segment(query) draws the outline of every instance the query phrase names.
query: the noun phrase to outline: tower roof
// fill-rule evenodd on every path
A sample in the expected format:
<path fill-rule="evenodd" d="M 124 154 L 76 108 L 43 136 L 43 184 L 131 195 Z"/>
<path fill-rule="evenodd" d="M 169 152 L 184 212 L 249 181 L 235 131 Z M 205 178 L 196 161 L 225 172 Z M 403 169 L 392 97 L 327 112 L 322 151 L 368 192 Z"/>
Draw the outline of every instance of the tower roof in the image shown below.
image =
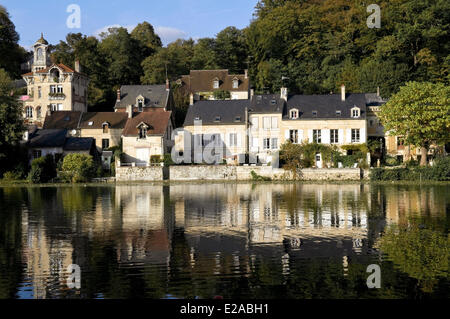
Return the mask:
<path fill-rule="evenodd" d="M 42 32 L 41 34 L 41 38 L 37 40 L 36 44 L 43 44 L 48 45 L 48 42 L 44 39 L 43 34 Z"/>

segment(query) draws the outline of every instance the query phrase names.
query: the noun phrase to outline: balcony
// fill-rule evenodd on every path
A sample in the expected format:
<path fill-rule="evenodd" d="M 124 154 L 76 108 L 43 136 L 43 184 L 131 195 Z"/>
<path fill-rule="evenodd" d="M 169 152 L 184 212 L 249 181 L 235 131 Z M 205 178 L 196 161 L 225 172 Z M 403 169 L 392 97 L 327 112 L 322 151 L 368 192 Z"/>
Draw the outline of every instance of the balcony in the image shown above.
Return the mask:
<path fill-rule="evenodd" d="M 49 93 L 49 100 L 64 100 L 66 97 L 67 96 L 63 93 Z"/>

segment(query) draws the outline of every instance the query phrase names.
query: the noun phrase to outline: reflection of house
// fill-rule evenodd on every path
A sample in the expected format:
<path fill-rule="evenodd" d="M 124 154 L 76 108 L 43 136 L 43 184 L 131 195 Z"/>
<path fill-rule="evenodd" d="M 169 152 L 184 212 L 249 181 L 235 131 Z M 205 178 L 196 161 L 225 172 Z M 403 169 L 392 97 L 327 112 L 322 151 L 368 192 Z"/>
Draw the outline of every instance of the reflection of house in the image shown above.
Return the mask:
<path fill-rule="evenodd" d="M 249 79 L 247 70 L 245 70 L 245 74 L 233 75 L 229 74 L 227 70 L 191 70 L 189 75 L 182 76 L 177 82 L 184 90 L 186 94 L 192 95 L 192 98 L 196 100 L 209 100 L 214 99 L 214 91 L 225 91 L 230 93 L 229 99 L 248 99 L 250 86 L 249 83 Z"/>
<path fill-rule="evenodd" d="M 51 64 L 50 59 L 48 42 L 42 37 L 34 44 L 34 56 L 32 68 L 32 72 L 24 74 L 23 77 L 27 84 L 28 92 L 27 96 L 22 97 L 24 104 L 24 116 L 27 122 L 42 125 L 45 115 L 49 111 L 87 111 L 87 89 L 89 81 L 88 76 L 82 73 L 79 61 L 75 62 L 75 70 L 63 64 Z"/>
<path fill-rule="evenodd" d="M 171 137 L 174 125 L 171 111 L 166 111 L 162 108 L 151 108 L 143 112 L 135 113 L 129 118 L 123 131 L 123 143 L 124 163 L 149 164 L 151 156 L 162 156 L 170 152 L 172 146 Z"/>

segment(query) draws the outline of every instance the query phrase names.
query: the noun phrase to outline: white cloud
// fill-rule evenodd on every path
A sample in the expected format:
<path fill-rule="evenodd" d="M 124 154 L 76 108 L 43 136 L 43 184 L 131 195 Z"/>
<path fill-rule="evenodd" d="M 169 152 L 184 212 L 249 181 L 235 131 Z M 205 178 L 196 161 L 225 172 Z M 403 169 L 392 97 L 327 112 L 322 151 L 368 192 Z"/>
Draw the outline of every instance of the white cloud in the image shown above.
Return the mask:
<path fill-rule="evenodd" d="M 161 39 L 163 43 L 163 45 L 167 45 L 167 44 L 176 40 L 180 38 L 184 38 L 188 35 L 183 31 L 172 27 L 158 26 L 155 29 L 155 33 L 158 34 Z"/>
<path fill-rule="evenodd" d="M 114 24 L 112 25 L 108 25 L 95 31 L 93 35 L 98 38 L 100 38 L 100 34 L 104 32 L 108 32 L 108 29 L 111 28 L 116 28 L 123 27 L 127 29 L 129 31 L 127 32 L 132 32 L 132 30 L 137 26 L 135 25 L 123 26 L 118 24 Z"/>

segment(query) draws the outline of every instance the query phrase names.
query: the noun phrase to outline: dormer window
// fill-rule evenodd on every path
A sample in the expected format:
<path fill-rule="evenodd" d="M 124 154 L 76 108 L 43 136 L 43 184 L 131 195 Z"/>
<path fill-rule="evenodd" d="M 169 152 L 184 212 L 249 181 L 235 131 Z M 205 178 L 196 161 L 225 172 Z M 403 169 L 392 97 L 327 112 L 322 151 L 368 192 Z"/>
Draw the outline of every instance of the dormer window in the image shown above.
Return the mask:
<path fill-rule="evenodd" d="M 93 126 L 93 122 L 91 121 L 92 122 L 88 122 L 89 127 L 90 126 Z"/>
<path fill-rule="evenodd" d="M 239 86 L 239 80 L 236 78 L 234 78 L 233 81 L 233 89 L 237 89 Z"/>
<path fill-rule="evenodd" d="M 102 124 L 103 132 L 105 134 L 109 133 L 109 123 L 106 123 L 106 122 Z"/>
<path fill-rule="evenodd" d="M 221 120 L 221 116 L 216 116 L 215 118 L 215 122 L 220 122 Z"/>
<path fill-rule="evenodd" d="M 236 116 L 235 118 L 235 122 L 240 122 L 241 121 L 241 117 L 240 116 Z"/>
<path fill-rule="evenodd" d="M 139 139 L 146 139 L 147 133 L 147 127 L 143 125 L 139 127 Z"/>
<path fill-rule="evenodd" d="M 200 121 L 201 119 L 201 118 L 197 116 L 197 117 L 194 118 L 195 121 Z"/>
<path fill-rule="evenodd" d="M 299 111 L 296 109 L 292 109 L 291 111 L 290 109 L 290 113 L 289 115 L 290 119 L 298 119 L 299 115 Z"/>
<path fill-rule="evenodd" d="M 137 101 L 138 112 L 142 112 L 143 110 L 144 105 L 144 101 L 143 97 L 139 97 L 138 96 Z"/>
<path fill-rule="evenodd" d="M 359 118 L 360 116 L 360 109 L 357 107 L 355 107 L 351 109 L 351 117 L 354 118 Z"/>
<path fill-rule="evenodd" d="M 339 110 L 336 111 L 336 116 L 339 117 L 341 117 L 341 111 Z"/>
<path fill-rule="evenodd" d="M 214 89 L 218 89 L 220 85 L 219 80 L 218 78 L 217 78 L 213 80 L 213 87 Z"/>
<path fill-rule="evenodd" d="M 312 111 L 312 115 L 313 117 L 317 117 L 318 112 L 316 111 Z"/>

